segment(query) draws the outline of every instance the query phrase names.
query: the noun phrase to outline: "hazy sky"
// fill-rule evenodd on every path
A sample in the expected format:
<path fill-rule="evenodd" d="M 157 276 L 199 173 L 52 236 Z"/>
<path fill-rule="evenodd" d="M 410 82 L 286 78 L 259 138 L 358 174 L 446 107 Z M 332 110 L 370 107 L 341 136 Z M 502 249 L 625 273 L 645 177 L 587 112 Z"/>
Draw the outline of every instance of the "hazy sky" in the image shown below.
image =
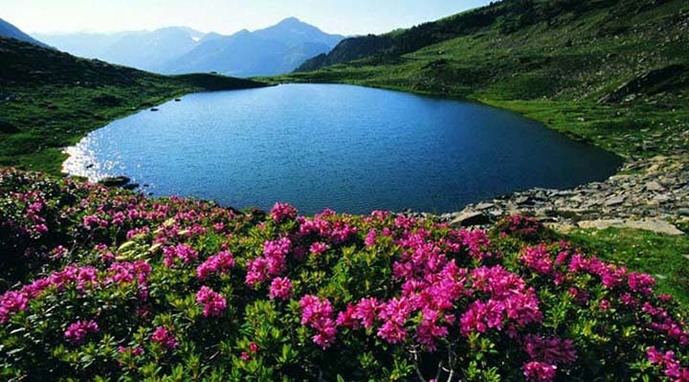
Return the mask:
<path fill-rule="evenodd" d="M 30 33 L 74 32 L 79 31 L 100 32 L 151 29 L 167 26 L 188 26 L 205 32 L 212 31 L 228 34 L 245 28 L 251 30 L 269 26 L 287 17 L 293 16 L 315 25 L 327 32 L 351 35 L 357 34 L 386 32 L 399 27 L 408 27 L 482 5 L 488 4 L 490 0 L 0 0 L 0 17 Z"/>

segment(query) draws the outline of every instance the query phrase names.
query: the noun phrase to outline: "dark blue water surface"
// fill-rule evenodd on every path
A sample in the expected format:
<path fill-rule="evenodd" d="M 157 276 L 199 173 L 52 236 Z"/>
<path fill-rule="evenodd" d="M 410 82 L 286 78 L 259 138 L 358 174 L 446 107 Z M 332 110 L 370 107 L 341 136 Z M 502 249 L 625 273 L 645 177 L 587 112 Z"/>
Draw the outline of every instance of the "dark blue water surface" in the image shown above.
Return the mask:
<path fill-rule="evenodd" d="M 444 212 L 458 210 L 469 203 L 532 187 L 564 188 L 605 178 L 613 173 L 621 162 L 614 155 L 589 145 L 571 140 L 532 121 L 509 112 L 477 104 L 424 97 L 398 92 L 343 85 L 310 85 L 282 85 L 263 89 L 194 94 L 185 97 L 182 101 L 163 104 L 158 112 L 145 111 L 117 121 L 88 135 L 78 146 L 68 149 L 73 156 L 64 165 L 69 172 L 95 178 L 106 175 L 127 175 L 156 195 L 183 195 L 215 200 L 227 206 L 269 208 L 276 201 L 291 202 L 304 213 L 313 213 L 328 207 L 341 212 L 364 213 L 375 209 Z"/>

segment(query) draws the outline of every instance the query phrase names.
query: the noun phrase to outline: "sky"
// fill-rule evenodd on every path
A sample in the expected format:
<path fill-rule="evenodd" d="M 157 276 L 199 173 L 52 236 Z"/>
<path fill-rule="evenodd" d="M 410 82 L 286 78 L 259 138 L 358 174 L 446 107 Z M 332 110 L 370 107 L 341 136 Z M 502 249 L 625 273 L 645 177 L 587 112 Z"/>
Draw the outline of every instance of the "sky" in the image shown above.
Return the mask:
<path fill-rule="evenodd" d="M 243 29 L 255 30 L 272 25 L 287 17 L 295 17 L 317 26 L 326 32 L 350 35 L 387 32 L 396 28 L 407 27 L 440 18 L 469 9 L 488 4 L 490 0 L 0 0 L 0 17 L 29 33 L 111 32 L 137 30 L 149 30 L 169 26 L 188 26 L 206 33 L 211 31 L 224 34 L 230 34 Z"/>

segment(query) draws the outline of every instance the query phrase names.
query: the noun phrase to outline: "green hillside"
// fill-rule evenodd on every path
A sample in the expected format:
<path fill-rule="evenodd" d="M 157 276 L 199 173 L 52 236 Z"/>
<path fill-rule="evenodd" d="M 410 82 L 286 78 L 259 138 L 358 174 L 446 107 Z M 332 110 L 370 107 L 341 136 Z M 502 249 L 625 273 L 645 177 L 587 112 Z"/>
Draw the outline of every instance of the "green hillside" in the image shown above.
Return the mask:
<path fill-rule="evenodd" d="M 507 0 L 492 5 L 406 30 L 396 31 L 382 36 L 366 36 L 345 40 L 328 55 L 316 57 L 303 65 L 300 70 L 277 81 L 343 82 L 430 94 L 473 99 L 521 112 L 563 132 L 595 143 L 627 157 L 682 153 L 689 142 L 689 48 L 689 3 L 684 0 L 564 0 L 551 1 Z"/>
<path fill-rule="evenodd" d="M 247 88 L 265 85 L 257 82 L 213 75 L 197 74 L 167 77 L 93 60 L 80 59 L 64 53 L 9 39 L 0 38 L 0 166 L 15 166 L 19 168 L 39 170 L 57 174 L 64 158 L 60 148 L 75 143 L 87 132 L 103 126 L 112 120 L 143 108 L 153 106 L 171 98 L 195 91 Z"/>

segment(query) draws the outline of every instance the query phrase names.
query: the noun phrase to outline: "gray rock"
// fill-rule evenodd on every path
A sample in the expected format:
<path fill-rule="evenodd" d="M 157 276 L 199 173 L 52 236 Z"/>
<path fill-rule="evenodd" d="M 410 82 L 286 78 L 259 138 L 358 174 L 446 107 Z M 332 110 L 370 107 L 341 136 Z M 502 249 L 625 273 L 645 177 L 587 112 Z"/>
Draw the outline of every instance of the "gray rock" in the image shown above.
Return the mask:
<path fill-rule="evenodd" d="M 625 202 L 626 198 L 623 194 L 619 196 L 614 196 L 610 198 L 605 201 L 604 205 L 608 207 L 612 207 L 621 205 Z"/>
<path fill-rule="evenodd" d="M 108 177 L 101 179 L 98 183 L 107 187 L 123 187 L 130 183 L 131 179 L 125 176 L 118 176 L 116 177 Z"/>
<path fill-rule="evenodd" d="M 461 214 L 455 218 L 450 222 L 451 225 L 465 227 L 481 225 L 490 224 L 490 219 L 486 215 L 481 212 L 475 211 L 466 211 Z"/>
<path fill-rule="evenodd" d="M 476 210 L 483 211 L 494 207 L 495 205 L 496 204 L 483 202 L 476 205 L 474 207 Z"/>
<path fill-rule="evenodd" d="M 661 192 L 665 191 L 665 187 L 658 182 L 656 181 L 652 181 L 647 183 L 644 186 L 646 190 L 654 192 Z"/>

